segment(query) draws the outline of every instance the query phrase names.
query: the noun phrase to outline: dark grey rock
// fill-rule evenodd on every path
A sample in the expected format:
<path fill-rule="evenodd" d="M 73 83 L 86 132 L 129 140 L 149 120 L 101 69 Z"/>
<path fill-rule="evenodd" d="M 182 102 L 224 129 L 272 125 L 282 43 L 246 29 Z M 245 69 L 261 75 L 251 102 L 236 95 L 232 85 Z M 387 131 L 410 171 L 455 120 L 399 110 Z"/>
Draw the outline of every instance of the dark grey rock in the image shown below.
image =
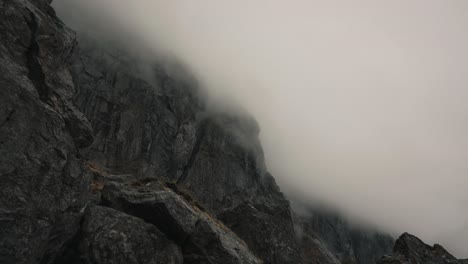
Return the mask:
<path fill-rule="evenodd" d="M 262 263 L 255 255 L 251 253 L 246 244 L 224 225 L 196 207 L 190 204 L 171 190 L 161 185 L 156 181 L 151 181 L 140 185 L 134 183 L 130 185 L 111 182 L 106 185 L 102 192 L 103 204 L 125 212 L 140 218 L 154 225 L 181 246 L 184 254 L 184 263 Z"/>
<path fill-rule="evenodd" d="M 437 244 L 431 247 L 423 242 L 418 238 L 405 232 L 397 240 L 394 247 L 394 254 L 384 256 L 377 264 L 460 264 L 461 262 L 449 253 L 441 246 Z"/>
<path fill-rule="evenodd" d="M 73 96 L 74 88 L 69 68 L 70 62 L 76 42 L 74 33 L 65 27 L 55 16 L 47 1 L 10 1 L 0 0 L 0 160 L 0 263 L 50 263 L 63 248 L 66 242 L 73 237 L 76 232 L 87 201 L 89 174 L 84 166 L 76 148 L 89 145 L 92 140 L 92 131 L 88 123 L 70 101 Z"/>
<path fill-rule="evenodd" d="M 184 263 L 181 249 L 154 226 L 140 219 L 109 208 L 98 206 L 90 206 L 87 211 L 79 234 L 75 241 L 77 249 L 73 254 L 69 254 L 56 262 L 58 263 L 105 264 L 178 264 Z"/>

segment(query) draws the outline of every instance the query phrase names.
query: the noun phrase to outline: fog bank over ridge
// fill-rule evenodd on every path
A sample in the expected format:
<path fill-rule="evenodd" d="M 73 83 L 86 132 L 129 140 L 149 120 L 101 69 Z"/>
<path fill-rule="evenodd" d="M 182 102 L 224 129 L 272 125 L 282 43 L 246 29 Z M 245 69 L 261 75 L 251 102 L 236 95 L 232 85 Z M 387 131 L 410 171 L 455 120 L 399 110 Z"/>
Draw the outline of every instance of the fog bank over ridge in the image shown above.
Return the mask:
<path fill-rule="evenodd" d="M 256 117 L 261 127 L 261 137 L 270 170 L 288 196 L 307 202 L 323 201 L 338 208 L 353 219 L 375 225 L 396 234 L 408 231 L 431 243 L 439 242 L 459 257 L 468 257 L 468 103 L 468 2 L 461 0 L 406 0 L 386 1 L 364 0 L 351 1 L 325 0 L 264 1 L 102 0 L 63 0 L 53 2 L 60 17 L 67 23 L 81 31 L 105 32 L 141 51 L 171 54 L 183 61 L 218 102 L 233 101 L 239 103 Z"/>

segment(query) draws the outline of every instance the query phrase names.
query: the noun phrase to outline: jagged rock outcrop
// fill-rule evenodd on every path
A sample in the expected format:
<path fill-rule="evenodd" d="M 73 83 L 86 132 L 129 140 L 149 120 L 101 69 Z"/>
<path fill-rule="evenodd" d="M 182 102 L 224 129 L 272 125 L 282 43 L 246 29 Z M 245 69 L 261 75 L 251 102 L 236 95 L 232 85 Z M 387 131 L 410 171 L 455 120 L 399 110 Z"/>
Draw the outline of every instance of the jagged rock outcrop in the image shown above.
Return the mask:
<path fill-rule="evenodd" d="M 296 215 L 294 219 L 299 238 L 302 250 L 306 256 L 311 251 L 316 253 L 314 255 L 320 258 L 327 258 L 328 252 L 333 254 L 340 262 L 345 263 L 374 264 L 384 255 L 388 254 L 392 251 L 394 240 L 388 235 L 382 234 L 372 230 L 366 230 L 361 228 L 353 227 L 345 220 L 337 214 L 319 209 L 310 209 L 307 213 L 300 215 Z M 310 247 L 318 242 L 320 245 L 314 249 Z"/>
<path fill-rule="evenodd" d="M 126 184 L 111 182 L 106 185 L 102 191 L 102 200 L 103 204 L 117 209 L 140 218 L 156 226 L 182 247 L 184 258 L 184 263 L 262 263 L 249 250 L 246 244 L 224 225 L 196 207 L 190 204 L 170 189 L 164 187 L 154 180 L 140 186 L 138 183 Z"/>
<path fill-rule="evenodd" d="M 138 218 L 123 213 L 110 208 L 92 205 L 87 210 L 79 233 L 74 242 L 76 251 L 63 256 L 56 263 L 93 264 L 140 264 L 144 263 L 151 264 L 183 264 L 183 258 L 181 249 L 154 226 Z"/>
<path fill-rule="evenodd" d="M 448 252 L 441 246 L 437 244 L 431 247 L 423 242 L 418 238 L 405 232 L 397 240 L 394 247 L 393 254 L 385 256 L 377 263 L 380 264 L 458 264 L 462 263 Z"/>
<path fill-rule="evenodd" d="M 89 182 L 89 174 L 83 165 L 77 149 L 91 144 L 93 139 L 91 127 L 84 117 L 74 106 L 71 101 L 74 91 L 74 87 L 69 69 L 70 60 L 73 56 L 76 44 L 75 34 L 59 21 L 46 0 L 37 1 L 10 1 L 0 0 L 0 243 L 0 263 L 49 263 L 62 249 L 67 240 L 73 237 L 79 226 L 79 222 L 87 201 L 87 193 Z"/>

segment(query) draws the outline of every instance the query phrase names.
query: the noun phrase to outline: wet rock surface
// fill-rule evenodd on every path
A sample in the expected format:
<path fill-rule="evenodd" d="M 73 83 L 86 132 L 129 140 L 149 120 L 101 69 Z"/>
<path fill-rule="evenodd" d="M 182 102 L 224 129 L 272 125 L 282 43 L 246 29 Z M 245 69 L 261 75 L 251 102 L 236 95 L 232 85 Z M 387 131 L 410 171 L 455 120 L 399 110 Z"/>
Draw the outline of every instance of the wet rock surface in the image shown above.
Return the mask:
<path fill-rule="evenodd" d="M 380 264 L 453 264 L 458 264 L 462 263 L 448 252 L 441 246 L 437 244 L 433 246 L 429 246 L 416 237 L 407 233 L 403 233 L 397 240 L 394 247 L 393 254 L 385 256 L 377 263 Z"/>

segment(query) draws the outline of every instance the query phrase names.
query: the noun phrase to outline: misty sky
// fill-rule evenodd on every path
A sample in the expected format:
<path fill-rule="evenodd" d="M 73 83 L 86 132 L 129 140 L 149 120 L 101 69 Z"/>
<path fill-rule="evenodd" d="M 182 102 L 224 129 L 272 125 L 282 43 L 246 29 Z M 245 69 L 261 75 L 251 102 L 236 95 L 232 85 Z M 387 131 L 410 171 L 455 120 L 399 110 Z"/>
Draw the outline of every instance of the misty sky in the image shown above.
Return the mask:
<path fill-rule="evenodd" d="M 334 206 L 355 220 L 375 225 L 396 235 L 405 231 L 412 233 L 429 243 L 439 242 L 460 258 L 468 256 L 468 0 L 289 0 L 237 0 L 170 0 L 61 0 L 54 2 L 64 20 L 83 30 L 105 30 L 136 47 L 142 46 L 179 57 L 209 90 L 214 102 L 236 101 L 254 115 L 260 123 L 262 139 L 269 167 L 283 190 L 290 196 L 313 203 L 319 201 Z"/>

